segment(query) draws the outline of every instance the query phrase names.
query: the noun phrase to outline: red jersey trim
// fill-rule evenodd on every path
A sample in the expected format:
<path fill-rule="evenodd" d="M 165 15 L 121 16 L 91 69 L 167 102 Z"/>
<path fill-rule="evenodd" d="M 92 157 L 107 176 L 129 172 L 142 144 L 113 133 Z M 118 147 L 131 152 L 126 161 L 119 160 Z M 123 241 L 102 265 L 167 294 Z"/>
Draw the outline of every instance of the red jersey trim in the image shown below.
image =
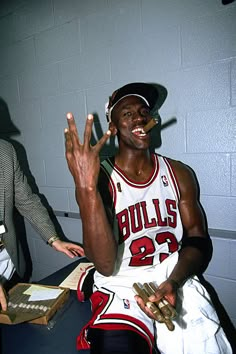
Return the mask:
<path fill-rule="evenodd" d="M 105 330 L 130 330 L 135 332 L 142 336 L 148 343 L 150 350 L 150 354 L 152 353 L 152 349 L 154 344 L 154 336 L 149 330 L 144 323 L 131 316 L 126 315 L 117 313 L 106 314 L 106 310 L 110 305 L 115 294 L 107 289 L 108 293 L 104 292 L 98 290 L 93 293 L 90 299 L 92 307 L 92 317 L 89 322 L 85 325 L 77 338 L 77 349 L 89 349 L 90 345 L 87 339 L 87 333 L 90 328 L 97 328 Z"/>
<path fill-rule="evenodd" d="M 180 200 L 180 191 L 177 178 L 176 177 L 175 173 L 170 163 L 165 156 L 164 158 L 163 156 L 163 159 L 167 167 L 170 174 L 176 194 L 178 201 Z"/>
<path fill-rule="evenodd" d="M 107 161 L 107 162 L 119 175 L 128 185 L 137 188 L 145 188 L 149 186 L 156 178 L 157 174 L 158 176 L 159 168 L 158 159 L 156 154 L 152 154 L 151 157 L 154 163 L 154 166 L 151 174 L 149 178 L 144 182 L 138 182 L 131 179 L 126 175 L 123 172 L 117 165 L 112 163 L 110 159 L 105 160 Z"/>

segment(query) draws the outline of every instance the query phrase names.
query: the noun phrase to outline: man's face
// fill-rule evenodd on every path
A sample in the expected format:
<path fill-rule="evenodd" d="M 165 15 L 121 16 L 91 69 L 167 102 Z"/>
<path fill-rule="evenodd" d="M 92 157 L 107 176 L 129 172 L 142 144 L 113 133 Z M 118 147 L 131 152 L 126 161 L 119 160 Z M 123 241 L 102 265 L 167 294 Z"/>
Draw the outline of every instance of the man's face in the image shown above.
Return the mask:
<path fill-rule="evenodd" d="M 119 143 L 120 147 L 125 146 L 128 148 L 137 149 L 148 149 L 150 140 L 150 135 L 144 132 L 143 128 L 152 118 L 150 114 L 150 109 L 142 98 L 135 96 L 129 96 L 122 99 L 114 108 L 112 112 L 112 121 L 111 125 L 114 125 L 117 130 L 117 134 L 119 139 Z"/>

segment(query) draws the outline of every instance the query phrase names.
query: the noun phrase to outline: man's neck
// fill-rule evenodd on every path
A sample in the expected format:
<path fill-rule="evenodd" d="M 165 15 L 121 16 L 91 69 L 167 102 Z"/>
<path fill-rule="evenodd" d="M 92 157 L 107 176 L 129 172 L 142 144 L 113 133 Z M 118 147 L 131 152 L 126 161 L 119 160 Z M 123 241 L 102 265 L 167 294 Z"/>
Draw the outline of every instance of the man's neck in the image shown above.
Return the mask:
<path fill-rule="evenodd" d="M 127 154 L 125 156 L 121 156 L 123 155 L 118 153 L 118 154 L 115 158 L 115 162 L 118 167 L 130 178 L 137 181 L 141 181 L 145 180 L 149 178 L 152 172 L 153 168 L 153 161 L 149 152 L 144 152 L 142 151 L 137 153 Z"/>

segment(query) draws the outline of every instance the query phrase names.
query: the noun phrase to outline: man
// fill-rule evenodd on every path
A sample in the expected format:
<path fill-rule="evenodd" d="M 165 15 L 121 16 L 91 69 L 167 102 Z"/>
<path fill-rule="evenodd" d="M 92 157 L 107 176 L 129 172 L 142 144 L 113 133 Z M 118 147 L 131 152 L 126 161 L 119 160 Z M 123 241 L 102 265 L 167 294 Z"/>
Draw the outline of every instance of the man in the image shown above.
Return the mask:
<path fill-rule="evenodd" d="M 39 233 L 45 242 L 52 246 L 55 250 L 63 253 L 72 258 L 84 254 L 83 248 L 73 243 L 62 241 L 56 232 L 55 228 L 46 208 L 42 204 L 38 195 L 34 194 L 31 189 L 24 174 L 21 169 L 13 145 L 5 140 L 0 139 L 0 305 L 3 310 L 7 310 L 7 303 L 4 288 L 8 289 L 11 282 L 11 285 L 23 278 L 26 270 L 26 264 L 22 247 L 20 241 L 17 237 L 13 217 L 13 210 L 15 206 L 20 214 L 26 218 Z"/>
<path fill-rule="evenodd" d="M 211 258 L 212 246 L 207 231 L 203 212 L 199 203 L 197 183 L 191 170 L 182 163 L 150 152 L 150 132 L 146 133 L 144 127 L 150 122 L 158 100 L 158 92 L 152 84 L 132 83 L 122 87 L 114 92 L 110 99 L 107 112 L 109 129 L 94 147 L 90 145 L 93 117 L 89 114 L 85 128 L 83 145 L 79 140 L 74 119 L 71 113 L 67 114 L 69 128 L 65 130 L 67 163 L 75 181 L 77 202 L 79 206 L 83 227 L 83 238 L 85 254 L 94 263 L 96 270 L 94 277 L 94 291 L 91 297 L 92 309 L 92 319 L 82 332 L 78 339 L 78 349 L 91 347 L 91 354 L 102 354 L 128 353 L 145 354 L 154 352 L 155 345 L 161 353 L 169 354 L 232 353 L 231 349 L 206 289 L 200 284 L 197 274 L 203 272 Z M 173 322 L 175 329 L 171 331 L 163 323 L 159 323 L 150 308 L 152 303 L 157 303 L 163 299 L 176 308 L 177 315 Z M 107 159 L 100 164 L 98 153 L 111 135 L 117 135 L 119 146 L 116 156 Z M 147 301 L 133 293 L 133 284 L 138 282 L 142 284 L 155 282 L 157 288 Z"/>

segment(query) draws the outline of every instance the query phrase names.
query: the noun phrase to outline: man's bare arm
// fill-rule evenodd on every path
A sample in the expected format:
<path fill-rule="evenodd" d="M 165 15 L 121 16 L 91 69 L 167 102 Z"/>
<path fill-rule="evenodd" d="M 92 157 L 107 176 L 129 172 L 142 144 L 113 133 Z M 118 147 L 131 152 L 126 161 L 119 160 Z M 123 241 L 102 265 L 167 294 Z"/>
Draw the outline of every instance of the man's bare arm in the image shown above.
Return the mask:
<path fill-rule="evenodd" d="M 205 217 L 202 209 L 198 200 L 198 187 L 196 179 L 192 171 L 185 165 L 177 161 L 172 161 L 171 163 L 177 178 L 180 190 L 180 197 L 179 206 L 181 218 L 184 230 L 184 239 L 187 239 L 186 246 L 179 253 L 179 258 L 177 263 L 167 280 L 160 285 L 156 294 L 158 299 L 164 297 L 173 305 L 175 305 L 176 299 L 176 292 L 179 286 L 183 285 L 186 280 L 192 275 L 199 274 L 205 265 L 209 260 L 206 259 L 207 255 L 207 250 L 202 250 L 198 247 L 193 246 L 195 240 L 196 242 L 204 247 L 211 247 L 211 242 L 207 231 Z"/>
<path fill-rule="evenodd" d="M 207 232 L 205 218 L 201 207 L 198 200 L 198 188 L 196 180 L 192 172 L 188 167 L 181 163 L 176 161 L 170 161 L 178 181 L 181 195 L 179 204 L 180 212 L 184 230 L 184 236 L 187 240 L 191 239 L 190 243 L 191 245 L 192 238 L 200 240 L 207 245 L 210 240 Z M 191 246 L 187 246 L 179 252 L 179 259 L 173 270 L 167 279 L 167 280 L 160 284 L 154 295 L 150 296 L 149 300 L 153 302 L 159 301 L 160 299 L 165 298 L 172 306 L 176 306 L 176 297 L 178 288 L 192 275 L 198 274 L 206 263 L 207 252 L 202 252 L 199 248 Z M 141 298 L 137 297 L 137 301 L 139 305 L 146 314 L 153 318 L 153 316 L 147 308 Z"/>
<path fill-rule="evenodd" d="M 65 129 L 66 149 L 66 157 L 69 169 L 74 179 L 76 191 L 76 199 L 80 209 L 83 231 L 83 244 L 86 256 L 93 262 L 97 270 L 104 275 L 108 276 L 112 274 L 115 266 L 117 250 L 117 244 L 108 221 L 102 199 L 97 187 L 100 168 L 99 152 L 110 136 L 109 129 L 94 147 L 90 145 L 92 131 L 93 119 L 93 115 L 88 115 L 84 133 L 84 140 L 83 145 L 79 139 L 76 126 L 73 115 L 70 112 L 67 116 L 68 124 L 68 129 Z"/>

